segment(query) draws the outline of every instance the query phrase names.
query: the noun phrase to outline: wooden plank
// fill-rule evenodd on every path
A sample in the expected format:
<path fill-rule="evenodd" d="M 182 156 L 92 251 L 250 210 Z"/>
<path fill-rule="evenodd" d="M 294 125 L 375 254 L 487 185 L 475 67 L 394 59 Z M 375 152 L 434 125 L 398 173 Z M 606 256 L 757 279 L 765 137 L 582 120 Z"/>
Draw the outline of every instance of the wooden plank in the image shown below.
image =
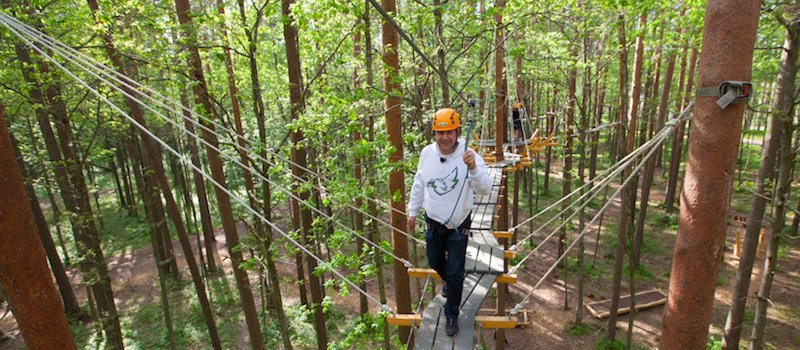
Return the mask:
<path fill-rule="evenodd" d="M 439 332 L 439 323 L 440 319 L 444 319 L 443 311 L 443 307 L 446 301 L 444 297 L 439 294 L 430 302 L 423 312 L 423 316 L 422 323 L 415 337 L 415 349 L 433 349 L 434 340 Z M 444 326 L 442 326 L 441 331 L 442 335 L 444 335 Z"/>
<path fill-rule="evenodd" d="M 505 316 L 475 316 L 475 322 L 481 325 L 482 328 L 491 329 L 512 329 L 517 327 L 519 323 L 515 317 Z"/>
<path fill-rule="evenodd" d="M 462 301 L 461 308 L 461 313 L 459 319 L 459 332 L 455 339 L 454 349 L 472 349 L 474 340 L 475 317 L 480 306 L 484 300 L 495 280 L 494 276 L 485 274 L 475 275 L 471 274 L 469 275 L 478 276 L 479 279 L 470 292 L 467 298 Z"/>
<path fill-rule="evenodd" d="M 431 278 L 441 280 L 438 273 L 432 269 L 425 269 L 417 267 L 413 267 L 408 269 L 408 277 L 419 278 L 428 278 L 428 275 L 431 275 Z M 517 283 L 517 274 L 511 273 L 501 273 L 497 274 L 489 274 L 487 275 L 497 276 L 497 283 L 506 283 L 508 284 Z"/>
<path fill-rule="evenodd" d="M 429 274 L 434 279 L 441 279 L 440 277 L 436 271 L 430 268 L 409 268 L 408 271 L 409 277 L 416 278 L 427 278 Z"/>
<path fill-rule="evenodd" d="M 666 295 L 660 290 L 654 289 L 637 293 L 636 294 L 636 311 L 664 304 L 666 303 Z M 610 309 L 611 299 L 585 304 L 586 307 L 595 318 L 604 318 L 610 316 Z M 630 295 L 621 296 L 619 303 L 618 314 L 622 314 L 630 312 L 631 299 Z"/>
<path fill-rule="evenodd" d="M 468 242 L 465 254 L 465 258 L 464 271 L 473 271 L 478 268 L 480 249 L 480 245 L 474 242 L 476 241 L 470 239 Z"/>
<path fill-rule="evenodd" d="M 516 284 L 518 279 L 516 274 L 508 274 L 505 273 L 497 275 L 497 279 L 496 281 L 497 283 L 508 284 Z"/>
<path fill-rule="evenodd" d="M 493 234 L 495 238 L 500 239 L 511 239 L 513 236 L 513 232 L 507 231 L 494 231 Z"/>
<path fill-rule="evenodd" d="M 494 246 L 491 251 L 492 258 L 490 263 L 490 267 L 491 271 L 500 272 L 504 272 L 505 262 L 504 255 L 505 257 L 505 251 L 502 247 Z"/>
<path fill-rule="evenodd" d="M 407 326 L 405 327 L 414 326 L 419 327 L 421 323 L 422 319 L 422 315 L 418 314 L 398 314 L 396 315 L 387 315 L 386 320 L 388 324 L 396 326 Z"/>

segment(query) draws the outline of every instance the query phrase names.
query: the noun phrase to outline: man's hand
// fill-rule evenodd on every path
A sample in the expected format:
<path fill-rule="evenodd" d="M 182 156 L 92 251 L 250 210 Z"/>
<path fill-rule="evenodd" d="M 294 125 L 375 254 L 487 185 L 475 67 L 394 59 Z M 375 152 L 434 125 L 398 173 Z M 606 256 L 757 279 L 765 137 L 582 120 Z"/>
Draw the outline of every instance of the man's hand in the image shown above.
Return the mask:
<path fill-rule="evenodd" d="M 475 152 L 471 149 L 468 148 L 464 153 L 463 156 L 463 160 L 464 162 L 467 166 L 469 170 L 474 170 L 476 166 L 475 159 Z"/>
<path fill-rule="evenodd" d="M 415 231 L 415 221 L 416 217 L 414 216 L 408 216 L 407 223 L 407 227 L 408 233 L 413 234 Z"/>

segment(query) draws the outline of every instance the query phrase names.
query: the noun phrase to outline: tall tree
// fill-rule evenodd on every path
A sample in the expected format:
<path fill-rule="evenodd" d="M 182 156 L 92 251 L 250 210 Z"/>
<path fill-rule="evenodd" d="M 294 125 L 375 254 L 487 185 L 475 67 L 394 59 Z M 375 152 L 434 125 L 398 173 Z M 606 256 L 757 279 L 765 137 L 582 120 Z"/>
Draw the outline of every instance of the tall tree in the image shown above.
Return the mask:
<path fill-rule="evenodd" d="M 625 242 L 629 227 L 632 199 L 636 199 L 630 183 L 622 190 L 619 214 L 619 223 L 615 254 L 615 260 L 610 311 L 607 327 L 606 340 L 613 340 L 616 336 L 616 323 L 620 296 L 622 273 L 626 242 Z M 618 33 L 619 83 L 619 97 L 620 107 L 617 131 L 618 159 L 624 158 L 631 150 L 627 148 L 628 144 L 625 140 L 625 128 L 628 110 L 626 94 L 628 74 L 627 65 L 627 41 L 625 29 L 625 20 L 623 12 L 619 12 L 617 19 Z M 620 173 L 623 180 L 632 172 L 629 166 Z M 635 129 L 627 130 L 632 134 Z"/>
<path fill-rule="evenodd" d="M 38 235 L 30 207 L 17 204 L 27 202 L 24 186 L 24 180 L 16 161 L 5 117 L 5 110 L 0 105 L 0 192 L 5 197 L 0 206 L 0 282 L 28 349 L 76 349 L 59 297 L 47 266 L 45 253 Z"/>
<path fill-rule="evenodd" d="M 292 121 L 298 121 L 305 108 L 304 93 L 298 43 L 298 31 L 291 10 L 294 0 L 281 0 L 281 12 L 284 17 L 283 26 L 283 33 L 286 46 L 286 50 L 291 108 L 290 109 Z M 308 256 L 306 260 L 309 274 L 309 283 L 311 298 L 311 308 L 314 314 L 314 324 L 316 332 L 318 349 L 323 350 L 327 348 L 328 342 L 322 305 L 323 293 L 320 277 L 316 273 L 317 261 Z M 308 182 L 310 174 L 306 170 L 307 145 L 304 141 L 303 131 L 298 128 L 294 128 L 291 132 L 292 148 L 291 147 L 292 173 L 296 178 Z M 300 205 L 299 211 L 302 228 L 303 244 L 309 247 L 313 247 L 312 236 L 312 219 L 310 210 L 307 205 L 310 197 L 309 191 L 301 187 L 300 182 L 296 179 L 293 183 L 293 191 L 303 205 Z"/>
<path fill-rule="evenodd" d="M 725 231 L 727 196 L 732 178 L 741 125 L 745 104 L 732 104 L 722 110 L 716 103 L 717 97 L 698 97 L 691 129 L 687 168 L 684 183 L 678 233 L 673 254 L 668 300 L 664 316 L 660 348 L 665 349 L 693 349 L 705 347 L 714 299 L 715 279 L 722 256 Z M 698 87 L 714 87 L 728 79 L 746 81 L 750 79 L 760 1 L 709 0 L 706 4 L 701 55 L 698 70 Z"/>
<path fill-rule="evenodd" d="M 18 143 L 11 133 L 10 137 L 17 163 L 23 178 L 28 178 L 25 182 L 25 189 L 41 242 L 45 252 L 58 288 L 64 307 L 64 311 L 68 317 L 82 318 L 87 315 L 81 309 L 68 278 L 63 264 L 59 256 L 47 222 L 40 205 L 22 154 L 19 149 Z M 0 106 L 0 113 L 4 108 Z"/>
<path fill-rule="evenodd" d="M 384 115 L 389 143 L 395 149 L 389 156 L 389 162 L 396 165 L 403 161 L 403 146 L 402 127 L 399 52 L 399 43 L 397 31 L 384 19 L 382 23 L 382 32 L 384 75 L 384 90 L 386 94 L 384 100 Z M 408 231 L 405 209 L 405 197 L 404 174 L 402 167 L 396 166 L 390 173 L 388 177 L 389 190 L 391 201 L 390 219 L 392 227 L 392 248 L 394 255 L 404 259 L 408 258 L 408 244 L 407 239 L 401 232 Z M 393 266 L 395 290 L 397 309 L 398 313 L 410 313 L 411 309 L 409 277 L 405 266 L 402 262 L 395 260 Z M 394 15 L 397 10 L 395 0 L 381 0 L 380 6 L 388 13 Z M 408 339 L 410 327 L 399 327 L 398 334 L 400 339 Z"/>
<path fill-rule="evenodd" d="M 744 320 L 744 313 L 750 286 L 752 269 L 755 262 L 755 257 L 767 202 L 772 190 L 768 184 L 772 182 L 775 174 L 776 158 L 784 142 L 784 137 L 791 137 L 791 131 L 787 134 L 784 126 L 787 119 L 790 127 L 794 109 L 795 81 L 798 71 L 798 59 L 800 24 L 796 23 L 787 23 L 780 14 L 776 14 L 786 30 L 780 65 L 775 87 L 773 100 L 758 171 L 755 181 L 755 188 L 747 218 L 747 223 L 739 263 L 736 274 L 732 300 L 725 326 L 725 334 L 723 340 L 723 347 L 730 349 L 738 349 Z M 780 233 L 772 231 L 773 237 Z M 774 203 L 779 206 L 784 204 Z"/>
<path fill-rule="evenodd" d="M 244 2 L 243 0 L 239 0 L 238 5 L 241 21 L 247 41 L 247 55 L 249 66 L 253 104 L 253 110 L 256 120 L 260 144 L 259 155 L 261 159 L 267 159 L 267 142 L 265 114 L 265 108 L 262 98 L 262 93 L 257 62 L 258 43 L 257 39 L 264 8 L 269 2 L 265 1 L 262 6 L 257 7 L 252 27 L 248 25 Z M 282 341 L 285 349 L 292 349 L 291 339 L 282 300 L 282 293 L 280 287 L 280 281 L 274 259 L 272 231 L 270 226 L 266 225 L 260 238 L 262 242 L 263 256 L 266 264 L 269 281 L 268 300 L 272 302 L 271 308 L 275 314 L 280 327 Z M 262 181 L 261 188 L 263 205 L 261 211 L 267 220 L 271 220 L 271 193 L 269 181 Z M 269 177 L 269 163 L 264 161 L 261 169 L 262 173 Z M 298 279 L 303 280 L 301 262 L 298 266 L 300 272 Z M 218 7 L 224 7 L 222 3 L 218 1 Z"/>
<path fill-rule="evenodd" d="M 203 129 L 203 137 L 207 143 L 206 148 L 213 179 L 220 186 L 215 186 L 217 204 L 230 256 L 237 287 L 242 304 L 251 345 L 255 349 L 264 349 L 264 340 L 259 326 L 258 317 L 247 273 L 243 270 L 242 265 L 243 260 L 238 232 L 232 210 L 230 198 L 223 188 L 228 188 L 221 158 L 218 150 L 219 142 L 215 134 L 211 132 L 213 125 L 206 123 L 207 129 Z M 189 0 L 175 0 L 175 7 L 188 52 L 187 62 L 192 82 L 192 89 L 197 105 L 202 106 L 206 114 L 213 120 L 219 120 L 218 114 L 212 103 L 202 68 L 202 64 L 194 33 Z"/>

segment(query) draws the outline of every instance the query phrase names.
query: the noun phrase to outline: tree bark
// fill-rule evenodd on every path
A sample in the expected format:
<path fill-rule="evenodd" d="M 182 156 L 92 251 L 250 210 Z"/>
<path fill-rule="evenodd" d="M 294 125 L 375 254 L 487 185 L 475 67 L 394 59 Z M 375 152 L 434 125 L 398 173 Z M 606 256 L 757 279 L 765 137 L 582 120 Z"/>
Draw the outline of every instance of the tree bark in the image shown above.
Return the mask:
<path fill-rule="evenodd" d="M 384 20 L 382 24 L 383 61 L 385 69 L 384 74 L 384 90 L 386 94 L 384 101 L 386 128 L 390 145 L 394 148 L 394 152 L 389 155 L 389 162 L 396 164 L 403 161 L 403 146 L 401 114 L 401 86 L 399 81 L 399 43 L 397 31 Z M 404 174 L 402 168 L 394 168 L 388 176 L 389 192 L 391 196 L 391 206 L 390 219 L 392 227 L 392 250 L 395 255 L 404 259 L 408 259 L 408 247 L 407 238 L 398 232 L 404 232 L 408 229 L 405 211 L 405 197 Z M 409 276 L 402 262 L 395 260 L 393 266 L 397 307 L 397 313 L 411 313 Z M 390 14 L 394 15 L 397 11 L 395 0 L 381 0 L 381 7 Z M 399 327 L 398 334 L 401 341 L 407 339 L 410 331 L 410 327 Z M 413 347 L 413 339 L 408 346 Z"/>
<path fill-rule="evenodd" d="M 78 318 L 83 318 L 87 316 L 81 309 L 68 278 L 64 267 L 59 256 L 45 217 L 43 213 L 31 180 L 24 181 L 26 193 L 34 220 L 37 228 L 37 232 L 54 277 L 63 303 L 66 316 L 73 319 Z M 15 157 L 17 161 L 17 165 L 23 178 L 29 177 L 27 168 L 17 142 L 13 135 L 9 134 L 10 139 Z M 4 107 L 0 105 L 0 114 L 3 113 Z M 3 124 L 0 128 L 6 128 Z"/>
<path fill-rule="evenodd" d="M 0 191 L 4 198 L 0 205 L 0 282 L 3 286 L 8 303 L 28 348 L 33 349 L 76 349 L 60 300 L 47 267 L 46 258 L 40 239 L 35 233 L 36 229 L 33 215 L 28 206 L 18 204 L 27 202 L 24 186 L 24 180 L 16 163 L 2 105 L 0 107 Z"/>
<path fill-rule="evenodd" d="M 747 218 L 747 225 L 743 242 L 742 250 L 736 274 L 732 300 L 725 326 L 725 334 L 723 340 L 723 347 L 730 349 L 739 349 L 739 343 L 744 320 L 744 313 L 748 297 L 753 267 L 767 201 L 771 191 L 770 186 L 775 174 L 776 160 L 779 150 L 783 152 L 783 137 L 791 137 L 791 130 L 787 135 L 784 129 L 785 120 L 789 120 L 790 127 L 794 108 L 795 81 L 798 71 L 798 59 L 800 24 L 796 23 L 786 27 L 784 46 L 772 106 L 758 172 L 755 181 L 755 191 Z M 780 233 L 772 230 L 773 236 Z M 781 201 L 775 204 L 784 205 Z M 766 271 L 761 274 L 767 276 Z"/>
<path fill-rule="evenodd" d="M 680 164 L 682 156 L 683 143 L 685 134 L 685 121 L 681 121 L 677 127 L 675 138 L 673 139 L 671 157 L 669 171 L 667 191 L 665 201 L 665 206 L 668 212 L 674 210 Z M 685 89 L 683 101 L 681 105 L 681 110 L 687 105 L 693 90 L 693 82 L 698 53 L 693 47 L 689 65 L 688 82 Z"/>
<path fill-rule="evenodd" d="M 661 349 L 696 349 L 705 347 L 712 310 L 716 277 L 722 256 L 726 224 L 727 199 L 731 186 L 744 104 L 732 104 L 723 109 L 716 105 L 717 97 L 697 97 L 689 143 L 688 160 L 681 202 L 679 227 L 673 255 L 668 301 L 663 320 Z M 724 80 L 749 81 L 758 19 L 760 2 L 752 1 L 711 0 L 706 3 L 702 52 L 698 69 L 698 87 L 715 87 Z"/>

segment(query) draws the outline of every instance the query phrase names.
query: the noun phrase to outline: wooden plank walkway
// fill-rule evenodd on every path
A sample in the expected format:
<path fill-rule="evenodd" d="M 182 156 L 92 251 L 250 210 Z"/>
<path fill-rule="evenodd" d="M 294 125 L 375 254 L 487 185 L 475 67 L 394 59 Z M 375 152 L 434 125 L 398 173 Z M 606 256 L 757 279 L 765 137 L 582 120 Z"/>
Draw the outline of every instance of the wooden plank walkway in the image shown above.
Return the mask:
<path fill-rule="evenodd" d="M 466 254 L 464 287 L 462 295 L 460 314 L 458 319 L 459 333 L 454 337 L 447 336 L 445 329 L 446 320 L 444 313 L 445 298 L 438 293 L 423 311 L 421 324 L 416 337 L 414 349 L 472 349 L 475 341 L 475 317 L 483 301 L 497 278 L 498 274 L 503 273 L 503 249 L 492 234 L 492 220 L 499 193 L 503 170 L 504 165 L 488 168 L 489 176 L 494 180 L 491 194 L 483 196 L 476 196 L 474 200 L 471 231 Z"/>

